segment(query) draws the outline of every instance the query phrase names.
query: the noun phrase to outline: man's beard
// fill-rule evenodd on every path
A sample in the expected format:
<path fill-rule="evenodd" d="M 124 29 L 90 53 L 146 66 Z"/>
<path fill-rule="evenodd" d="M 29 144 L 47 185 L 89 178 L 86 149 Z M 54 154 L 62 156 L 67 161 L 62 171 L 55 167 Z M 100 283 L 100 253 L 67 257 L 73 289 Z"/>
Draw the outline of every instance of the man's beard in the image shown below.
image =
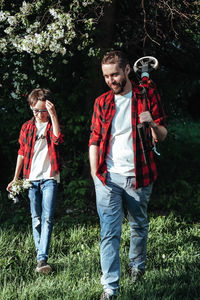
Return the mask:
<path fill-rule="evenodd" d="M 124 78 L 121 83 L 115 83 L 111 85 L 116 85 L 114 86 L 119 87 L 119 90 L 116 91 L 116 90 L 111 87 L 111 88 L 113 92 L 113 93 L 117 95 L 117 94 L 121 94 L 124 90 L 124 88 L 127 82 L 128 81 Z"/>

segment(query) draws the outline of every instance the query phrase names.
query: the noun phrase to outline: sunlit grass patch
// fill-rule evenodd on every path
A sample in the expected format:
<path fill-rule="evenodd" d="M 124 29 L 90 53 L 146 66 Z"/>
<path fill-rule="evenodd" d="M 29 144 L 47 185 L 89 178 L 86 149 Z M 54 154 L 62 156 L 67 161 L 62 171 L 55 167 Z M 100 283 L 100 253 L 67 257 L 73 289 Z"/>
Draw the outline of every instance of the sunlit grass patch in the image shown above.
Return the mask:
<path fill-rule="evenodd" d="M 70 225 L 65 227 L 62 222 L 56 221 L 52 239 L 49 262 L 53 268 L 53 273 L 47 276 L 39 275 L 35 273 L 36 259 L 31 229 L 29 225 L 26 230 L 13 227 L 3 227 L 0 231 L 0 280 L 2 287 L 0 291 L 0 299 L 6 300 L 15 299 L 25 300 L 30 299 L 39 299 L 92 300 L 99 299 L 102 289 L 100 282 L 101 272 L 99 250 L 99 237 L 100 229 L 98 223 L 92 225 L 82 224 Z M 121 260 L 121 292 L 119 298 L 123 300 L 130 299 L 138 300 L 145 299 L 199 299 L 199 283 L 197 279 L 199 277 L 200 259 L 200 224 L 187 223 L 185 219 L 177 218 L 173 213 L 168 216 L 151 216 L 150 221 L 149 236 L 147 254 L 147 269 L 144 277 L 141 282 L 133 285 L 128 273 L 129 227 L 128 221 L 126 219 L 123 226 L 120 252 Z"/>

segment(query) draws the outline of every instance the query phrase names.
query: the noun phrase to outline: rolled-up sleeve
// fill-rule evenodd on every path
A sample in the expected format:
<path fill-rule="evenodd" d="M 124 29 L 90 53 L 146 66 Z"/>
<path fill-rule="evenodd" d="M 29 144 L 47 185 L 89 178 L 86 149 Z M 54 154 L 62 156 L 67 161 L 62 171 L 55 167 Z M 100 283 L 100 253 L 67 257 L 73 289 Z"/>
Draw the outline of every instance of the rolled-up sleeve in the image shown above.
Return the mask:
<path fill-rule="evenodd" d="M 100 114 L 99 101 L 98 97 L 95 101 L 93 114 L 92 119 L 91 126 L 90 128 L 91 132 L 89 142 L 89 146 L 94 145 L 100 146 L 101 137 L 102 139 L 101 132 L 101 125 L 102 127 L 99 116 Z"/>
<path fill-rule="evenodd" d="M 61 132 L 57 135 L 59 136 L 55 136 L 52 130 L 51 134 L 52 142 L 56 145 L 62 144 L 64 142 L 63 135 Z"/>
<path fill-rule="evenodd" d="M 24 148 L 26 141 L 26 137 L 24 133 L 25 129 L 25 125 L 23 125 L 20 131 L 20 135 L 18 141 L 20 145 L 18 152 L 18 155 L 20 155 L 24 156 Z"/>
<path fill-rule="evenodd" d="M 156 124 L 161 125 L 166 127 L 166 115 L 164 111 L 163 106 L 161 102 L 160 96 L 157 90 L 153 90 L 152 92 L 151 99 L 151 112 L 153 119 L 154 120 Z"/>

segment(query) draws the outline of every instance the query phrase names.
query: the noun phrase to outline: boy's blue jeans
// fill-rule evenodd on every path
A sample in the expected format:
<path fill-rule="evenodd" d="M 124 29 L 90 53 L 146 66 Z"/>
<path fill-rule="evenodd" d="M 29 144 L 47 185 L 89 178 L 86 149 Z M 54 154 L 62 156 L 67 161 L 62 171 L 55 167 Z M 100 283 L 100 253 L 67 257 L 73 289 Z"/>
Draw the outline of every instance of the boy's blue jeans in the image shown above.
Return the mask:
<path fill-rule="evenodd" d="M 135 183 L 135 177 L 128 177 L 113 173 L 108 173 L 107 180 L 105 185 L 95 176 L 94 180 L 96 195 L 97 208 L 100 220 L 101 228 L 101 247 L 100 245 L 102 274 L 101 282 L 104 287 L 104 290 L 112 290 L 112 294 L 117 294 L 119 288 L 120 268 L 120 262 L 119 253 L 121 232 L 121 228 L 124 215 L 123 205 L 125 204 L 128 212 L 128 216 L 130 224 L 130 251 L 129 249 L 130 268 L 136 269 L 145 270 L 146 251 L 148 230 L 147 207 L 152 188 L 152 184 L 146 187 L 140 188 L 136 190 L 134 189 Z"/>
<path fill-rule="evenodd" d="M 43 260 L 47 261 L 48 257 L 48 253 L 50 242 L 53 225 L 53 221 L 55 206 L 56 197 L 57 189 L 57 181 L 52 179 L 46 179 L 48 180 L 43 179 L 43 180 L 32 181 L 32 186 L 29 190 L 30 208 L 31 208 L 32 224 L 33 234 L 37 255 L 37 261 Z"/>

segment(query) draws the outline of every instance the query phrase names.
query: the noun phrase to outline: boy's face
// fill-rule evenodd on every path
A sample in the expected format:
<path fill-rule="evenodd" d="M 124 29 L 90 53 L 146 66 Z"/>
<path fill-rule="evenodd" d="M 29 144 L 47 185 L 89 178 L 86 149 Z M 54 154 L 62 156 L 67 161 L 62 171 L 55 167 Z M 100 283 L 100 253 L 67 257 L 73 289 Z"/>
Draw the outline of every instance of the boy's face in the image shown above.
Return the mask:
<path fill-rule="evenodd" d="M 36 105 L 31 107 L 31 108 L 35 117 L 36 121 L 36 122 L 40 123 L 44 123 L 48 121 L 49 120 L 49 116 L 48 112 L 46 108 L 46 101 L 40 101 L 40 100 L 35 104 Z"/>

